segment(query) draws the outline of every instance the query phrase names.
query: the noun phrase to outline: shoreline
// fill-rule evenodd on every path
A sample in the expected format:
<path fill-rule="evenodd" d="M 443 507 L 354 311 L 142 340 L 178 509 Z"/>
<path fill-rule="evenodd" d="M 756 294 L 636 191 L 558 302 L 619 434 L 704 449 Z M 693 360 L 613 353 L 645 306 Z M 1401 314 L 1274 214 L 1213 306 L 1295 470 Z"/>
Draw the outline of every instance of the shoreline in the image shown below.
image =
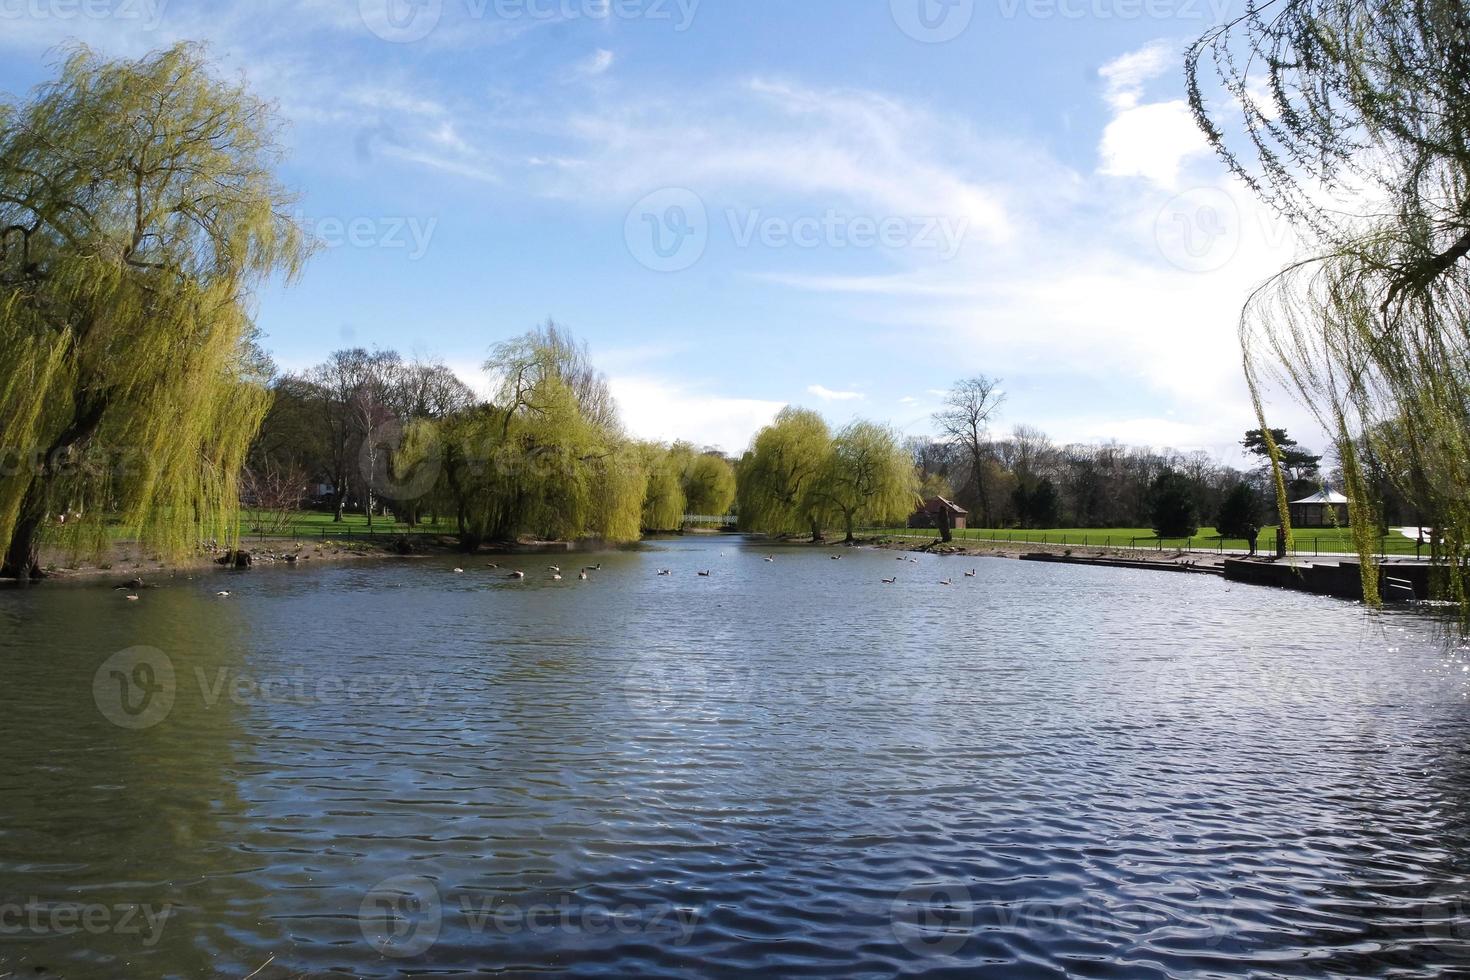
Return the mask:
<path fill-rule="evenodd" d="M 850 545 L 842 540 L 778 540 L 755 534 L 690 531 L 696 537 L 738 536 L 744 541 L 829 550 L 851 547 L 952 558 L 1027 560 L 1095 566 L 1224 575 L 1226 559 L 1242 559 L 1238 556 L 1178 551 L 1155 551 L 1038 543 L 950 542 L 882 536 L 859 537 Z M 280 539 L 240 548 L 252 557 L 251 569 L 276 566 L 303 567 L 369 561 L 411 561 L 462 554 L 469 561 L 478 556 L 594 553 L 630 547 L 626 545 L 607 546 L 599 542 L 523 542 L 481 546 L 473 552 L 463 551 L 457 539 L 449 535 L 414 538 L 411 551 L 400 552 L 396 541 L 369 542 L 360 537 L 309 541 Z M 236 572 L 234 565 L 219 563 L 224 552 L 168 560 L 149 554 L 134 541 L 113 544 L 107 555 L 79 558 L 60 548 L 42 549 L 42 563 L 47 577 L 31 584 L 86 584 L 109 580 L 193 578 L 211 572 Z M 667 539 L 671 535 L 651 535 L 638 544 Z M 1255 560 L 1262 565 L 1275 565 L 1276 561 L 1264 557 Z M 0 581 L 0 588 L 19 587 L 14 581 Z"/>
<path fill-rule="evenodd" d="M 459 555 L 470 561 L 479 556 L 557 554 L 614 550 L 617 546 L 592 546 L 588 543 L 564 542 L 520 542 L 482 545 L 472 552 L 465 551 L 454 536 L 431 535 L 412 539 L 410 551 L 400 551 L 396 538 L 370 542 L 365 536 L 319 540 L 283 539 L 241 544 L 239 551 L 249 555 L 252 563 L 244 569 L 220 560 L 229 553 L 227 549 L 170 560 L 151 553 L 136 542 L 116 542 L 102 555 L 78 556 L 63 547 L 43 547 L 40 561 L 46 575 L 23 586 L 15 580 L 0 579 L 0 590 L 50 585 L 84 585 L 110 581 L 127 582 L 139 579 L 151 585 L 154 580 L 190 579 L 212 573 L 228 573 L 277 567 L 301 568 L 362 562 L 417 561 Z"/>
<path fill-rule="evenodd" d="M 953 542 L 946 544 L 936 539 L 919 544 L 917 540 L 881 536 L 870 538 L 858 538 L 852 546 L 899 552 L 929 554 L 936 556 L 1048 561 L 1096 566 L 1191 572 L 1223 575 L 1225 559 L 1233 557 L 1181 551 L 1151 551 L 1039 543 L 1009 544 L 994 542 Z M 832 543 L 816 543 L 821 547 L 832 547 Z M 845 541 L 835 546 L 846 547 Z"/>

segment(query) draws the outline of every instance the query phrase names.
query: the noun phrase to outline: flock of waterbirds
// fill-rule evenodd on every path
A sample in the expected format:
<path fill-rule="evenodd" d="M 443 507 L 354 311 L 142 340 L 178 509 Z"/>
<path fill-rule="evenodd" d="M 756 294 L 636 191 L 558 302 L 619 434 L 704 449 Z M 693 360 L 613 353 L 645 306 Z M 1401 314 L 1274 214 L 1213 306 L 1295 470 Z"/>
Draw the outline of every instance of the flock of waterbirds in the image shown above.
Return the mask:
<path fill-rule="evenodd" d="M 589 580 L 589 572 L 601 571 L 601 564 L 580 569 L 578 577 L 581 581 Z M 553 564 L 547 568 L 551 573 L 550 581 L 563 581 L 562 568 Z M 659 568 L 656 572 L 656 578 L 674 577 L 674 570 L 667 568 Z M 525 580 L 527 576 L 523 570 L 511 571 L 507 577 L 512 580 Z M 698 578 L 712 578 L 714 574 L 712 570 L 707 569 L 696 572 Z M 913 564 L 920 564 L 918 558 L 900 556 L 896 560 Z M 880 579 L 883 585 L 896 585 L 899 576 Z M 979 575 L 977 568 L 964 572 L 964 578 L 975 578 Z M 954 583 L 951 577 L 938 582 L 939 586 L 952 587 Z M 775 555 L 765 555 L 762 560 L 766 563 L 774 563 L 778 560 Z M 843 561 L 846 556 L 832 553 L 829 558 L 834 561 Z M 465 570 L 461 568 L 455 568 L 454 574 L 464 574 Z M 486 566 L 492 570 L 499 570 L 500 566 L 496 564 Z M 724 558 L 727 554 L 722 551 L 719 557 Z"/>
<path fill-rule="evenodd" d="M 150 587 L 141 578 L 136 578 L 116 587 L 116 591 L 126 592 L 125 600 L 131 602 L 141 601 L 139 593 Z M 485 566 L 489 571 L 508 571 L 505 578 L 512 581 L 526 581 L 527 573 L 523 570 L 507 570 L 495 563 L 490 563 Z M 589 581 L 592 573 L 601 572 L 603 565 L 599 564 L 578 568 L 577 577 L 580 581 Z M 564 581 L 563 568 L 558 565 L 548 565 L 549 581 Z M 674 577 L 674 570 L 660 567 L 657 571 L 657 577 Z M 715 577 L 712 569 L 697 571 L 697 577 L 707 579 Z M 899 556 L 896 561 L 919 565 L 919 558 Z M 898 575 L 881 579 L 882 585 L 894 585 L 898 583 Z M 953 587 L 953 578 L 946 578 L 937 583 L 944 587 Z M 964 573 L 965 578 L 977 578 L 978 570 L 972 569 Z M 762 560 L 766 563 L 776 563 L 776 555 L 765 555 Z M 215 594 L 217 598 L 231 598 L 232 592 L 220 591 Z M 466 568 L 455 567 L 452 574 L 466 575 Z M 832 553 L 830 560 L 841 561 L 847 556 Z M 727 554 L 722 551 L 719 557 L 724 558 Z"/>

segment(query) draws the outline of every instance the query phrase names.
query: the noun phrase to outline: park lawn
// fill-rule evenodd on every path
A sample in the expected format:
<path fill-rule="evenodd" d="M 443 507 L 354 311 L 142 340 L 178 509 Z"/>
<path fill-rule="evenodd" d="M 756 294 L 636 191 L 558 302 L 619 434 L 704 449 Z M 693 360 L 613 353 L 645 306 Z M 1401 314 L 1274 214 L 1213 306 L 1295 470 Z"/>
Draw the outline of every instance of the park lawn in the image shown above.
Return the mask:
<path fill-rule="evenodd" d="M 390 517 L 374 517 L 370 530 L 365 514 L 358 512 L 346 512 L 341 523 L 336 522 L 334 513 L 325 511 L 302 511 L 292 514 L 285 529 L 264 534 L 268 538 L 311 538 L 368 535 L 388 535 L 409 533 L 436 534 L 457 534 L 456 522 L 441 515 L 439 524 L 430 524 L 426 520 L 415 527 L 396 522 Z M 240 525 L 243 538 L 257 538 L 261 536 L 255 530 L 256 525 L 249 511 L 241 513 Z"/>
<path fill-rule="evenodd" d="M 1012 530 L 1008 529 L 971 529 L 953 532 L 957 541 L 973 540 L 1006 543 L 1028 543 L 1120 548 L 1174 548 L 1204 551 L 1249 549 L 1245 539 L 1222 539 L 1216 528 L 1204 527 L 1191 539 L 1173 538 L 1160 540 L 1150 528 Z M 1293 549 L 1296 554 L 1339 553 L 1351 554 L 1356 551 L 1350 530 L 1345 528 L 1299 529 L 1294 533 Z M 1379 541 L 1380 550 L 1388 554 L 1411 555 L 1415 554 L 1415 542 L 1394 531 Z M 938 531 L 900 528 L 882 528 L 865 532 L 898 536 L 937 537 Z M 1258 539 L 1258 549 L 1264 553 L 1274 553 L 1276 530 L 1274 526 L 1263 529 Z"/>

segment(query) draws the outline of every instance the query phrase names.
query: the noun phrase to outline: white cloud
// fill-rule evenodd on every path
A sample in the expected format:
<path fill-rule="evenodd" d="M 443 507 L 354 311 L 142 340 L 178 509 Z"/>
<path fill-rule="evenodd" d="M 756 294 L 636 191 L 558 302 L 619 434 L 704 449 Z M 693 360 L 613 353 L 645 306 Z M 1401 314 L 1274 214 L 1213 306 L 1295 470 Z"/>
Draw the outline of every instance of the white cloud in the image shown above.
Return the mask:
<path fill-rule="evenodd" d="M 613 67 L 615 60 L 615 53 L 606 49 L 598 49 L 595 53 L 579 64 L 577 70 L 580 74 L 594 77 L 604 74 Z"/>
<path fill-rule="evenodd" d="M 1180 172 L 1187 160 L 1193 157 L 1209 156 L 1211 149 L 1196 125 L 1187 104 L 1182 100 L 1144 104 L 1120 112 L 1105 128 L 1100 144 L 1101 174 L 1114 177 L 1142 177 L 1161 187 L 1173 189 L 1179 187 Z"/>
<path fill-rule="evenodd" d="M 1179 73 L 1183 55 L 1170 42 L 1158 41 L 1108 62 L 1098 71 L 1104 85 L 1103 98 L 1114 114 L 1104 130 L 1099 144 L 1100 174 L 1115 177 L 1141 177 L 1163 188 L 1177 189 L 1182 168 L 1190 158 L 1210 155 L 1211 149 L 1195 123 L 1186 101 L 1178 98 L 1147 102 L 1143 98 L 1148 84 L 1172 72 Z"/>
<path fill-rule="evenodd" d="M 758 78 L 733 91 L 688 95 L 675 102 L 641 100 L 574 115 L 567 134 L 582 146 L 579 153 L 561 158 L 565 164 L 542 173 L 543 191 L 557 197 L 603 202 L 611 198 L 628 206 L 660 187 L 687 187 L 701 195 L 712 208 L 731 201 L 755 202 L 773 208 L 799 200 L 873 217 L 944 217 L 968 223 L 978 236 L 1001 242 L 1010 236 L 1009 218 L 998 195 L 965 166 L 945 160 L 952 153 L 973 161 L 982 154 L 955 150 L 976 142 L 961 121 L 935 118 L 925 111 L 864 91 L 807 88 Z"/>
<path fill-rule="evenodd" d="M 772 421 L 786 405 L 780 402 L 719 396 L 683 384 L 645 376 L 613 376 L 608 380 L 627 430 L 639 438 L 664 442 L 686 440 L 698 446 L 713 445 L 732 455 L 742 453 L 757 432 Z"/>
<path fill-rule="evenodd" d="M 842 391 L 829 389 L 817 383 L 806 388 L 808 393 L 824 401 L 855 401 L 862 400 L 866 397 L 863 393 L 855 391 Z"/>
<path fill-rule="evenodd" d="M 1105 85 L 1105 99 L 1114 110 L 1120 112 L 1134 108 L 1139 104 L 1145 84 L 1182 65 L 1182 55 L 1166 41 L 1156 41 L 1140 49 L 1123 55 L 1105 64 L 1098 72 Z"/>

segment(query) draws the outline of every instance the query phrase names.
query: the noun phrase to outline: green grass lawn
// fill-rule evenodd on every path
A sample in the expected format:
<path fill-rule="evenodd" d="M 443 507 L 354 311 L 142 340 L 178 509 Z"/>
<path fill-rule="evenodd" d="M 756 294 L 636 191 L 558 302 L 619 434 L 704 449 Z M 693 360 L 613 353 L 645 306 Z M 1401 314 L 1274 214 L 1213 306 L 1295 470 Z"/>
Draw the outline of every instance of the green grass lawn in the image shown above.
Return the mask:
<path fill-rule="evenodd" d="M 265 532 L 265 538 L 312 538 L 368 535 L 370 531 L 365 515 L 359 512 L 345 514 L 342 523 L 335 522 L 333 512 L 303 511 L 292 514 L 288 526 L 281 530 Z M 454 534 L 457 529 L 453 518 L 440 515 L 439 524 L 429 524 L 427 518 L 416 527 L 411 528 L 405 524 L 397 523 L 390 517 L 375 517 L 370 530 L 373 535 L 390 535 L 410 533 Z M 243 512 L 241 516 L 241 534 L 247 540 L 261 537 L 251 513 Z"/>
<path fill-rule="evenodd" d="M 1201 528 L 1197 535 L 1191 539 L 1175 538 L 1160 540 L 1150 528 L 1089 529 L 1069 528 L 1044 530 L 972 529 L 953 532 L 956 540 L 1072 545 L 1079 547 L 1173 549 L 1204 551 L 1248 550 L 1248 542 L 1243 539 L 1222 539 L 1215 528 Z M 1294 532 L 1293 553 L 1301 555 L 1354 553 L 1355 549 L 1350 530 L 1343 528 L 1299 529 Z M 1380 552 L 1395 555 L 1415 555 L 1415 541 L 1394 531 L 1379 541 Z M 916 530 L 901 528 L 867 529 L 866 534 L 906 535 L 920 537 L 938 537 L 937 530 Z M 1276 528 L 1263 528 L 1258 541 L 1258 549 L 1264 553 L 1274 553 Z"/>

